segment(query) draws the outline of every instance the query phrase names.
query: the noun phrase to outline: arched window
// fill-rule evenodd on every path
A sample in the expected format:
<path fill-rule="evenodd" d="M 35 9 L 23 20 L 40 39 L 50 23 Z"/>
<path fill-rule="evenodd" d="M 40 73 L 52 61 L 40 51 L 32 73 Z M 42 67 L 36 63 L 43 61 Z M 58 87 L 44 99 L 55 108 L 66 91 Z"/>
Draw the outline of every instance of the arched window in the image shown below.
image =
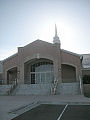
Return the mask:
<path fill-rule="evenodd" d="M 44 83 L 42 84 L 47 83 L 51 83 L 53 80 L 53 62 L 52 61 L 46 60 L 42 59 L 44 60 L 37 61 L 34 63 L 30 65 L 30 78 L 31 84 L 35 84 Z"/>

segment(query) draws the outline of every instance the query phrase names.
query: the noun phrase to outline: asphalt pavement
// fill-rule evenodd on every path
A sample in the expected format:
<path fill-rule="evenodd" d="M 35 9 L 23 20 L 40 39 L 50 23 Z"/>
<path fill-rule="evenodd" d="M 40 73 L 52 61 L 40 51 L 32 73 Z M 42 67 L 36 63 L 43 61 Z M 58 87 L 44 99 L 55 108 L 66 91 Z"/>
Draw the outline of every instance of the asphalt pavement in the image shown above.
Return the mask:
<path fill-rule="evenodd" d="M 68 106 L 64 105 L 55 105 L 43 104 L 41 105 L 37 106 L 39 107 L 34 108 L 31 110 L 22 114 L 19 116 L 11 120 L 90 120 L 90 105 L 66 105 Z"/>
<path fill-rule="evenodd" d="M 66 104 L 70 104 L 68 105 L 73 104 L 72 105 L 76 104 L 81 105 L 79 104 L 84 105 L 88 104 L 89 107 L 90 103 L 90 98 L 87 98 L 82 95 L 31 95 L 27 96 L 0 96 L 0 120 L 10 120 L 23 113 L 21 111 L 20 114 L 18 114 L 18 110 L 16 114 L 12 114 L 14 113 L 10 112 L 24 107 L 25 106 L 30 105 L 30 104 L 39 102 L 41 104 L 54 104 L 52 105 L 56 104 L 61 105 L 62 103 L 65 107 Z M 90 107 L 86 108 L 87 107 L 83 108 L 88 110 L 84 112 L 86 113 L 83 112 L 82 114 L 83 114 L 87 113 L 87 116 L 89 116 L 88 113 L 90 110 Z M 64 117 L 63 120 L 65 119 L 65 120 L 67 119 L 68 120 L 68 119 Z M 70 107 L 68 106 L 67 105 L 67 109 L 65 111 Z M 61 112 L 62 111 L 59 111 L 59 115 Z M 51 112 L 50 114 L 55 114 Z M 84 120 L 89 120 L 87 119 L 89 118 L 85 119 Z M 66 115 L 68 118 L 70 115 L 69 116 Z M 55 120 L 57 119 L 57 115 L 56 118 Z M 72 113 L 73 116 L 74 113 Z M 59 110 L 61 109 L 60 107 Z M 24 110 L 20 110 L 22 111 Z M 73 112 L 73 110 L 71 111 Z M 76 112 L 75 114 L 77 114 Z M 48 120 L 47 118 L 46 120 Z M 64 113 L 65 115 L 65 112 Z M 82 119 L 83 120 L 83 117 Z"/>

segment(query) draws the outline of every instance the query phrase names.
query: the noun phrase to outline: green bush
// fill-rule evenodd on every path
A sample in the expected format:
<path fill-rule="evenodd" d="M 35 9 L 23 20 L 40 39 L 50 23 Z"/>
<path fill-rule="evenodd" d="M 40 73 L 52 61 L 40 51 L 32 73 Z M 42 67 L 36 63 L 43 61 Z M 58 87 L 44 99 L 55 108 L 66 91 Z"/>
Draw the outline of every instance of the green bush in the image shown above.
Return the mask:
<path fill-rule="evenodd" d="M 90 93 L 84 93 L 84 94 L 85 97 L 89 97 L 90 99 Z"/>
<path fill-rule="evenodd" d="M 83 84 L 90 84 L 90 75 L 84 75 L 83 78 Z"/>

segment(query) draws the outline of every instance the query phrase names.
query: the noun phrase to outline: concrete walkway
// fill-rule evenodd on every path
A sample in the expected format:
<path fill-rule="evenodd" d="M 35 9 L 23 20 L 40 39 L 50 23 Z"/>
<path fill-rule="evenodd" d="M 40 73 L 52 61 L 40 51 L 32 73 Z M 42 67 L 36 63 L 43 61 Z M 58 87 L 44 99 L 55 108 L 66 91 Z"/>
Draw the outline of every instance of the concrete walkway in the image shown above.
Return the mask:
<path fill-rule="evenodd" d="M 9 112 L 15 109 L 23 107 L 21 106 L 25 106 L 27 105 L 34 102 L 38 102 L 39 101 L 40 103 L 44 103 L 57 104 L 67 104 L 65 103 L 72 104 L 86 104 L 90 105 L 90 98 L 87 98 L 82 95 L 62 95 L 64 96 L 56 95 L 47 95 L 49 96 L 45 95 L 40 95 L 42 96 L 38 95 L 32 95 L 28 96 L 0 96 L 0 120 L 9 120 L 17 115 L 13 114 L 12 114 Z"/>

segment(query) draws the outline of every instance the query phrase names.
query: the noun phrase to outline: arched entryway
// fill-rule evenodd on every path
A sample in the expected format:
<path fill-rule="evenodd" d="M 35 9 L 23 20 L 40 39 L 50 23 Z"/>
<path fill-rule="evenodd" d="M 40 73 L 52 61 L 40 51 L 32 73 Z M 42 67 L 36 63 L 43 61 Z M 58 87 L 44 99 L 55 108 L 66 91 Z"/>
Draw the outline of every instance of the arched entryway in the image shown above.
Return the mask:
<path fill-rule="evenodd" d="M 62 82 L 66 83 L 75 82 L 76 82 L 76 68 L 70 65 L 64 64 L 61 65 L 62 71 Z"/>
<path fill-rule="evenodd" d="M 7 84 L 14 84 L 12 83 L 17 82 L 17 67 L 14 67 L 10 69 L 7 71 Z"/>
<path fill-rule="evenodd" d="M 24 73 L 24 79 L 25 83 L 36 84 L 41 84 L 52 83 L 54 79 L 54 74 L 53 70 L 54 72 L 53 67 L 53 62 L 51 60 L 45 59 L 35 59 L 37 60 L 29 61 L 26 63 L 25 62 L 24 69 L 25 67 L 24 71 L 25 75 Z"/>

